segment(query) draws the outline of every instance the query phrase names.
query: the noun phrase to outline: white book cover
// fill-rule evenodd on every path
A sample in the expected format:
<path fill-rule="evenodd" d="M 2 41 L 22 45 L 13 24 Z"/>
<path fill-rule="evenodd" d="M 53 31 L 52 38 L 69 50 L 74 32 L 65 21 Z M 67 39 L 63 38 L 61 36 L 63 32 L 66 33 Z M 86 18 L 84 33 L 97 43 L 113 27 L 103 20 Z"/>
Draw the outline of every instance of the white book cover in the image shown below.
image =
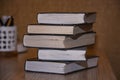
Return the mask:
<path fill-rule="evenodd" d="M 24 46 L 28 47 L 32 47 L 45 48 L 53 48 L 66 49 L 78 47 L 83 46 L 90 45 L 95 43 L 95 33 L 88 33 L 84 34 L 80 35 L 82 34 L 74 36 L 64 36 L 50 35 L 24 35 L 23 42 Z"/>
<path fill-rule="evenodd" d="M 38 18 L 38 23 L 43 24 L 78 24 L 91 23 L 95 22 L 96 16 L 97 15 L 93 12 L 94 13 L 38 13 L 37 20 Z"/>
<path fill-rule="evenodd" d="M 86 59 L 86 49 L 88 48 L 85 47 L 83 48 L 78 48 L 65 50 L 61 50 L 49 49 L 39 49 L 38 52 L 38 59 L 45 60 L 59 61 L 85 61 Z"/>
<path fill-rule="evenodd" d="M 74 35 L 82 33 L 91 32 L 92 30 L 92 26 L 93 28 L 92 24 L 88 24 L 74 25 L 48 25 L 34 24 L 30 24 L 27 26 L 27 30 L 28 34 L 53 34 L 68 35 Z"/>
<path fill-rule="evenodd" d="M 25 65 L 25 71 L 38 72 L 52 73 L 61 74 L 65 74 L 81 70 L 90 68 L 95 67 L 97 66 L 98 62 L 98 57 L 94 57 L 92 58 L 86 59 L 88 60 L 83 62 L 78 61 L 80 62 L 67 62 L 65 61 L 61 62 L 53 61 L 39 60 L 35 59 L 37 60 L 31 59 L 26 60 Z M 86 65 L 87 66 L 84 65 L 85 63 Z"/>

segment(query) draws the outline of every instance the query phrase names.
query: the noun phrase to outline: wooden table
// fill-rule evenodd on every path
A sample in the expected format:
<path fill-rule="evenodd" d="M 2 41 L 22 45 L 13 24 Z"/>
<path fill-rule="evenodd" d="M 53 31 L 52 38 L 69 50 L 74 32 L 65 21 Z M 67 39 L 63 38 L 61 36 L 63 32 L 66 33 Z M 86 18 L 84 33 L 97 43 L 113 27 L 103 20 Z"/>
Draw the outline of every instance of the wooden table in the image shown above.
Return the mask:
<path fill-rule="evenodd" d="M 26 52 L 28 53 L 24 53 L 20 54 L 16 57 L 7 58 L 3 57 L 0 58 L 0 80 L 116 80 L 116 79 L 115 75 L 114 75 L 108 60 L 106 56 L 102 53 L 101 54 L 99 58 L 99 60 L 98 67 L 90 69 L 80 71 L 65 75 L 52 74 L 42 73 L 41 73 L 25 72 L 24 69 L 24 63 L 27 58 L 30 58 L 35 56 L 33 52 Z"/>

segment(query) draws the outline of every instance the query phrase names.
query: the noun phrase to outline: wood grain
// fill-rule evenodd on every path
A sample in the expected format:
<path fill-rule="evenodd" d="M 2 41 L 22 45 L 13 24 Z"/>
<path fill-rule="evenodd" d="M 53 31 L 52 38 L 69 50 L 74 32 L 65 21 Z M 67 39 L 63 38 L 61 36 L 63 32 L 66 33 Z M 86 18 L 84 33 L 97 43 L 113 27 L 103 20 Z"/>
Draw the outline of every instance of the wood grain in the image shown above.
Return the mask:
<path fill-rule="evenodd" d="M 86 0 L 65 0 L 0 0 L 0 16 L 5 15 L 13 15 L 13 16 L 15 20 L 15 25 L 17 26 L 18 32 L 18 36 L 20 40 L 22 43 L 23 35 L 27 33 L 26 31 L 27 27 L 28 24 L 32 24 L 37 23 L 37 13 L 42 12 L 95 12 L 97 13 L 97 17 L 96 22 L 93 27 L 94 27 L 94 31 L 96 31 L 96 44 L 92 47 L 89 48 L 89 53 L 95 54 L 94 53 L 94 52 L 98 54 L 99 54 L 100 51 L 102 51 L 109 56 L 110 61 L 114 70 L 116 74 L 119 78 L 120 80 L 120 66 L 119 62 L 120 58 L 120 45 L 117 44 L 120 44 L 120 37 L 118 37 L 120 33 L 120 17 L 119 19 L 120 13 L 120 0 Z"/>
<path fill-rule="evenodd" d="M 106 56 L 102 53 L 98 56 L 100 56 L 99 59 L 98 66 L 94 68 L 89 69 L 80 71 L 65 75 L 52 74 L 44 73 L 40 73 L 28 72 L 24 71 L 24 65 L 25 61 L 27 58 L 36 57 L 36 54 L 33 53 L 31 49 L 30 53 L 29 50 L 27 53 L 21 54 L 20 54 L 16 57 L 8 57 L 10 58 L 2 57 L 0 59 L 0 80 L 116 80 L 116 78 L 112 70 L 108 60 Z"/>

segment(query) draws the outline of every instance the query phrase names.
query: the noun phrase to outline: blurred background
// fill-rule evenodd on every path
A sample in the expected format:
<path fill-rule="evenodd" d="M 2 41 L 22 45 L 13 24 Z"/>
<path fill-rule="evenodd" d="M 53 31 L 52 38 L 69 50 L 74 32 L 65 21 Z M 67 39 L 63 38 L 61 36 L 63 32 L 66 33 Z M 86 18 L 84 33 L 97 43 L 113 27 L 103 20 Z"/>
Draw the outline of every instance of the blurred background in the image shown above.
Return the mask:
<path fill-rule="evenodd" d="M 114 72 L 118 79 L 120 80 L 120 61 L 119 63 L 120 57 L 120 35 L 119 37 L 120 31 L 120 0 L 0 0 L 0 16 L 6 15 L 10 15 L 14 17 L 15 23 L 16 27 L 17 25 L 18 33 L 19 43 L 22 43 L 23 35 L 26 34 L 27 26 L 29 24 L 33 24 L 37 23 L 37 14 L 41 12 L 95 12 L 97 13 L 97 17 L 96 22 L 94 25 L 94 31 L 96 31 L 96 44 L 93 46 L 89 47 L 89 50 L 87 50 L 91 53 L 100 54 L 100 52 L 102 52 L 106 54 L 109 59 L 112 66 Z M 33 48 L 33 52 L 37 54 L 36 50 L 34 49 Z M 29 50 L 31 50 L 30 48 Z"/>

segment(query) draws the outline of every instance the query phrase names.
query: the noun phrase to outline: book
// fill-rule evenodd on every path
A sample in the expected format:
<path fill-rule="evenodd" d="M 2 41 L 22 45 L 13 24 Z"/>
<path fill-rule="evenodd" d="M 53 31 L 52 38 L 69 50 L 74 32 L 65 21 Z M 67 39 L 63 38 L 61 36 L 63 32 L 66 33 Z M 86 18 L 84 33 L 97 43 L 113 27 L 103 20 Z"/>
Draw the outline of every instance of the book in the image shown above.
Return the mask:
<path fill-rule="evenodd" d="M 95 33 L 87 33 L 85 34 L 80 34 L 72 36 L 63 36 L 49 35 L 26 35 L 28 34 L 24 35 L 23 40 L 23 42 L 24 46 L 28 47 L 32 47 L 47 48 L 54 48 L 65 49 L 69 48 L 67 49 L 72 48 L 83 46 L 90 45 L 95 43 Z"/>
<path fill-rule="evenodd" d="M 27 59 L 25 63 L 25 71 L 40 72 L 52 73 L 61 74 L 65 74 L 81 70 L 91 68 L 97 66 L 98 62 L 98 57 L 91 57 L 93 58 L 88 58 L 87 61 L 82 61 L 76 62 L 72 61 L 74 62 L 62 61 L 60 62 L 56 61 L 58 62 L 54 61 L 49 61 L 34 59 Z"/>
<path fill-rule="evenodd" d="M 58 34 L 63 35 L 61 34 L 68 35 L 74 35 L 80 33 L 91 32 L 92 30 L 92 24 L 88 24 L 74 25 L 47 25 L 33 24 L 29 24 L 27 28 L 28 35 L 29 34 Z"/>
<path fill-rule="evenodd" d="M 94 23 L 96 19 L 96 13 L 92 12 L 86 13 L 82 12 L 84 13 L 78 13 L 80 12 L 76 13 L 38 13 L 37 17 L 38 23 L 43 24 L 65 24 L 63 25 L 68 24 L 79 24 L 90 23 Z"/>
<path fill-rule="evenodd" d="M 59 61 L 85 61 L 86 59 L 86 49 L 88 48 L 85 47 L 81 47 L 83 48 L 78 48 L 67 50 L 61 50 L 47 49 L 39 49 L 38 52 L 38 59 L 42 60 L 46 60 Z"/>

